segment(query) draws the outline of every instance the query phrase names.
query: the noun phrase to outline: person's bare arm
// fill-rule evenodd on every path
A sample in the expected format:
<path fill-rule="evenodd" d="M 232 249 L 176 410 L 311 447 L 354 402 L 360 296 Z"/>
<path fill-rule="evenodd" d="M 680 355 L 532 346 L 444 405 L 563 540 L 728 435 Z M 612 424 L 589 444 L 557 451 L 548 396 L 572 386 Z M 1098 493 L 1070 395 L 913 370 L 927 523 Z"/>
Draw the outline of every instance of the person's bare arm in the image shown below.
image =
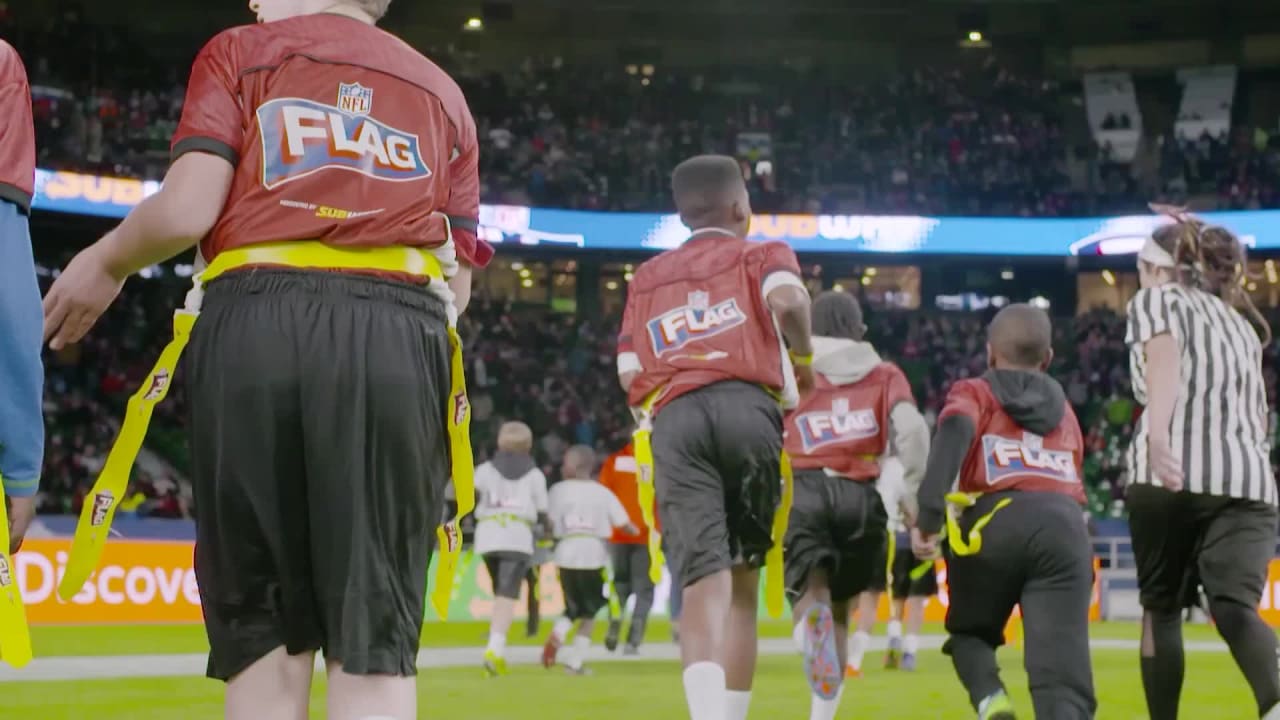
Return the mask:
<path fill-rule="evenodd" d="M 126 278 L 142 269 L 163 261 L 195 246 L 214 226 L 229 194 L 234 168 L 225 158 L 202 152 L 186 152 L 173 163 L 159 191 L 144 200 L 114 229 L 97 242 L 77 255 L 54 283 L 44 298 L 45 338 L 55 350 L 80 340 L 89 330 L 115 297 Z"/>
<path fill-rule="evenodd" d="M 454 296 L 454 302 L 457 312 L 461 315 L 467 308 L 471 298 L 472 290 L 473 270 L 472 266 L 459 258 L 459 267 L 454 276 L 448 281 L 448 285 Z"/>
<path fill-rule="evenodd" d="M 1176 340 L 1171 333 L 1163 333 L 1148 340 L 1144 345 L 1146 360 L 1146 375 L 1149 399 L 1146 410 L 1149 414 L 1148 427 L 1149 436 L 1154 441 L 1169 442 L 1173 415 L 1177 392 L 1181 382 L 1178 360 L 1179 351 Z"/>
<path fill-rule="evenodd" d="M 633 306 L 634 297 L 629 287 L 620 328 L 616 357 L 619 382 L 624 393 L 628 393 L 632 384 L 643 368 L 638 354 L 635 350 L 633 343 L 633 337 L 634 327 L 633 316 L 636 311 Z"/>
<path fill-rule="evenodd" d="M 1182 487 L 1182 471 L 1180 459 L 1173 456 L 1170 432 L 1178 390 L 1181 386 L 1181 376 L 1179 362 L 1180 353 L 1176 338 L 1171 333 L 1161 333 L 1147 340 L 1143 345 L 1146 358 L 1146 382 L 1148 390 L 1147 414 L 1148 441 L 1154 474 L 1168 490 L 1179 491 Z"/>
<path fill-rule="evenodd" d="M 802 287 L 791 284 L 782 284 L 770 290 L 765 299 L 769 308 L 778 319 L 781 331 L 791 350 L 795 355 L 810 356 L 813 352 L 811 321 L 811 302 L 808 292 Z"/>
<path fill-rule="evenodd" d="M 103 246 L 104 261 L 113 275 L 122 279 L 154 264 L 165 261 L 194 246 L 212 229 L 220 214 L 228 196 L 235 168 L 223 158 L 208 153 L 188 152 L 177 159 L 166 175 L 160 190 L 140 203 L 117 228 L 110 232 L 98 242 Z"/>

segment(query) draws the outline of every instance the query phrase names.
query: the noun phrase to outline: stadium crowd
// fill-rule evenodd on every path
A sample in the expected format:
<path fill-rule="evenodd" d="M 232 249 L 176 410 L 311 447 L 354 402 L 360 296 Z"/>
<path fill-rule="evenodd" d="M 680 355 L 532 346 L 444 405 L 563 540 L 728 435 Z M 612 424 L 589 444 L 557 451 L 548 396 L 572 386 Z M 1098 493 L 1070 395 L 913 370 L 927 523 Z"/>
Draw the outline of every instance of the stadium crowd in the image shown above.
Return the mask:
<path fill-rule="evenodd" d="M 1142 209 L 1140 195 L 1126 174 L 1102 172 L 1096 191 L 1083 193 L 1068 180 L 1068 158 L 1097 148 L 1070 147 L 1063 129 L 1062 109 L 1079 100 L 1080 90 L 1006 68 L 990 58 L 943 69 L 920 68 L 867 83 L 851 83 L 825 73 L 782 68 L 752 73 L 750 84 L 728 74 L 684 73 L 641 65 L 606 70 L 532 59 L 504 74 L 475 72 L 465 56 L 434 54 L 461 81 L 477 120 L 481 141 L 483 196 L 489 202 L 609 210 L 669 209 L 667 176 L 677 160 L 699 152 L 737 153 L 752 176 L 753 202 L 758 211 L 1029 215 L 1049 216 Z M 182 107 L 184 86 L 172 63 L 147 63 L 130 31 L 86 25 L 72 9 L 41 30 L 12 24 L 14 9 L 0 0 L 0 31 L 24 53 L 32 80 L 40 167 L 159 179 L 167 166 L 169 141 Z M 478 459 L 491 449 L 497 425 L 508 417 L 526 421 L 536 432 L 539 461 L 553 477 L 565 447 L 576 442 L 611 450 L 622 444 L 630 425 L 612 365 L 616 323 L 549 313 L 491 298 L 475 301 L 462 326 L 468 343 Z M 164 343 L 170 310 L 182 292 L 169 282 L 134 280 L 85 343 L 47 358 L 49 444 L 41 511 L 76 512 L 115 432 L 126 400 Z M 1085 465 L 1095 514 L 1122 513 L 1123 453 L 1134 417 L 1121 319 L 1101 311 L 1058 321 L 1058 373 L 1086 428 L 1091 453 Z M 1168 199 L 1215 193 L 1224 208 L 1280 207 L 1280 139 L 1260 129 L 1239 128 L 1228 137 L 1161 141 L 1160 188 Z M 923 406 L 933 418 L 951 381 L 983 371 L 980 316 L 956 314 L 880 314 L 872 324 L 872 339 L 906 368 Z M 180 515 L 189 510 L 177 479 L 185 471 L 181 382 L 154 424 L 148 446 L 172 464 L 172 476 L 140 473 L 132 506 L 144 513 Z M 1274 399 L 1276 347 L 1267 350 L 1269 390 Z"/>
<path fill-rule="evenodd" d="M 500 298 L 476 298 L 462 322 L 473 408 L 473 442 L 479 463 L 494 449 L 498 425 L 514 418 L 529 424 L 535 435 L 535 456 L 548 478 L 557 478 L 563 452 L 572 444 L 586 444 L 608 453 L 625 444 L 631 420 L 616 380 L 614 345 L 617 321 L 554 313 L 543 307 L 515 305 Z M 172 278 L 130 281 L 123 296 L 82 344 L 49 356 L 46 413 L 49 441 L 40 506 L 47 513 L 77 512 L 113 438 L 128 397 L 142 381 L 167 338 L 170 311 L 185 289 Z M 1100 517 L 1123 515 L 1124 455 L 1140 407 L 1131 399 L 1123 319 L 1109 310 L 1097 310 L 1071 318 L 1057 318 L 1054 375 L 1061 381 L 1087 435 L 1086 479 L 1092 512 Z M 888 358 L 901 364 L 931 427 L 951 382 L 982 373 L 986 367 L 984 334 L 987 313 L 873 312 L 868 314 L 869 340 Z M 173 473 L 156 476 L 138 470 L 133 506 L 144 515 L 180 516 L 189 511 L 181 479 L 186 466 L 182 382 L 177 382 L 170 397 L 158 407 L 147 446 L 168 461 Z M 1268 395 L 1275 398 L 1280 343 L 1272 343 L 1265 355 Z"/>
<path fill-rule="evenodd" d="M 493 203 L 608 210 L 664 210 L 671 205 L 666 180 L 676 161 L 702 151 L 737 154 L 751 173 L 756 209 L 767 212 L 892 213 L 1053 216 L 1142 210 L 1146 199 L 1128 170 L 1106 162 L 1105 149 L 1065 139 L 1063 109 L 1079 104 L 1081 89 L 1008 68 L 987 55 L 943 68 L 923 67 L 853 83 L 833 72 L 779 68 L 751 71 L 749 81 L 727 70 L 720 73 L 635 65 L 607 69 L 531 59 L 504 74 L 477 71 L 465 54 L 430 53 L 461 82 L 476 118 L 482 144 L 482 198 Z M 168 143 L 181 110 L 185 88 L 172 63 L 148 63 L 137 54 L 144 44 L 123 30 L 84 25 L 73 10 L 41 31 L 9 25 L 0 12 L 0 34 L 11 37 L 30 65 L 41 167 L 158 180 L 168 164 Z M 1223 208 L 1280 206 L 1280 142 L 1261 129 L 1240 128 L 1228 138 L 1204 137 L 1161 143 L 1158 191 L 1171 200 L 1216 193 Z M 1092 156 L 1091 183 L 1069 180 L 1068 160 Z"/>

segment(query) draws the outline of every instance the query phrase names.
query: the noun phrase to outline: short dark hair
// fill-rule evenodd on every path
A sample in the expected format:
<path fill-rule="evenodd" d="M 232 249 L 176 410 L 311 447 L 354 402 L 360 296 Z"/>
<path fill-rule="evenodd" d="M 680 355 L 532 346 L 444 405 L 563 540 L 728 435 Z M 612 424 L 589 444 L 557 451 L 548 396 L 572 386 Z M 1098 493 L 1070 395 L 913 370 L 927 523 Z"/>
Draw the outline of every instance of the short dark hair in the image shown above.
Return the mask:
<path fill-rule="evenodd" d="M 861 341 L 865 333 L 862 310 L 858 301 L 853 295 L 843 291 L 830 290 L 822 293 L 815 299 L 812 308 L 812 324 L 813 334 L 826 337 L 842 338 Z"/>
<path fill-rule="evenodd" d="M 988 327 L 988 341 L 997 355 L 1008 363 L 1024 368 L 1039 368 L 1048 358 L 1052 349 L 1052 325 L 1047 312 L 1027 304 L 1019 303 L 1007 306 L 998 312 Z"/>
<path fill-rule="evenodd" d="M 681 162 L 672 173 L 672 189 L 677 209 L 682 219 L 690 226 L 701 225 L 703 220 L 716 217 L 732 202 L 737 191 L 745 185 L 743 173 L 738 161 L 731 157 L 718 155 L 699 155 Z"/>

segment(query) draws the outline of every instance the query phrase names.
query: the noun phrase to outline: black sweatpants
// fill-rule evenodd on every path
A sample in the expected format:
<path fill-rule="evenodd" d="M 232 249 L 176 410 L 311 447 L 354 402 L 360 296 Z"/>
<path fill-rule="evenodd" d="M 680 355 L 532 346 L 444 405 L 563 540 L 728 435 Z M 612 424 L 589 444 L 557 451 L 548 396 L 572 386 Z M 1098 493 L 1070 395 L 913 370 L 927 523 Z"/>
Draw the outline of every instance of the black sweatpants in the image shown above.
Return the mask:
<path fill-rule="evenodd" d="M 647 544 L 613 544 L 611 550 L 615 588 L 619 599 L 624 606 L 624 614 L 627 599 L 634 594 L 636 598 L 627 643 L 637 647 L 642 643 L 647 620 L 653 605 L 655 588 L 649 576 L 650 566 L 649 550 Z"/>
<path fill-rule="evenodd" d="M 1075 720 L 1093 717 L 1096 710 L 1088 637 L 1089 611 L 1093 580 L 1092 549 L 1081 509 L 1070 497 L 1054 493 L 1008 491 L 983 496 L 959 518 L 964 534 L 1002 499 L 1009 498 L 1011 503 L 997 512 L 982 532 L 983 543 L 979 553 L 968 556 L 947 555 L 950 602 L 945 626 L 950 636 L 943 649 L 950 656 L 975 708 L 984 699 L 1002 688 L 994 651 L 1004 643 L 1003 631 L 1016 605 L 1021 605 L 1025 643 L 1025 664 L 1037 720 Z"/>

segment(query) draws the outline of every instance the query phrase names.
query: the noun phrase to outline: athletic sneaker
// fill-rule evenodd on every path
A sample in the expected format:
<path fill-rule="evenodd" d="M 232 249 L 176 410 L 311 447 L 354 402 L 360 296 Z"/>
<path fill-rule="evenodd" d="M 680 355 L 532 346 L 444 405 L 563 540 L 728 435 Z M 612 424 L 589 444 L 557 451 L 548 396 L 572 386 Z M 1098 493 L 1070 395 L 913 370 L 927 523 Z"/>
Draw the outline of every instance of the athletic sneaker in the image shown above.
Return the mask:
<path fill-rule="evenodd" d="M 901 669 L 908 672 L 914 672 L 916 669 L 917 661 L 915 653 L 907 653 L 902 656 Z"/>
<path fill-rule="evenodd" d="M 636 645 L 628 643 L 624 646 L 623 651 L 623 656 L 639 656 L 639 649 Z"/>
<path fill-rule="evenodd" d="M 884 667 L 891 670 L 898 669 L 901 663 L 901 640 L 898 638 L 890 638 L 889 645 L 885 658 Z"/>
<path fill-rule="evenodd" d="M 804 671 L 813 693 L 822 699 L 829 700 L 835 698 L 838 692 L 843 674 L 836 646 L 834 618 L 830 607 L 823 604 L 816 604 L 805 613 L 802 620 L 804 631 Z"/>
<path fill-rule="evenodd" d="M 543 666 L 548 669 L 555 667 L 560 643 L 553 633 L 544 644 L 541 659 Z"/>
<path fill-rule="evenodd" d="M 506 660 L 491 650 L 487 650 L 484 655 L 483 665 L 485 672 L 488 677 L 496 677 L 506 675 L 508 671 Z"/>
<path fill-rule="evenodd" d="M 608 630 L 604 642 L 606 649 L 610 652 L 616 651 L 619 643 L 622 623 L 621 619 L 614 619 L 609 621 Z"/>
<path fill-rule="evenodd" d="M 856 668 L 852 665 L 847 665 L 845 671 L 845 678 L 862 678 L 862 671 L 858 668 Z"/>
<path fill-rule="evenodd" d="M 590 668 L 585 665 L 579 666 L 578 668 L 574 668 L 566 664 L 565 667 L 566 674 L 574 676 L 590 676 L 594 674 Z"/>
<path fill-rule="evenodd" d="M 978 706 L 978 720 L 1017 720 L 1011 702 L 1005 691 L 998 691 L 985 699 Z"/>

